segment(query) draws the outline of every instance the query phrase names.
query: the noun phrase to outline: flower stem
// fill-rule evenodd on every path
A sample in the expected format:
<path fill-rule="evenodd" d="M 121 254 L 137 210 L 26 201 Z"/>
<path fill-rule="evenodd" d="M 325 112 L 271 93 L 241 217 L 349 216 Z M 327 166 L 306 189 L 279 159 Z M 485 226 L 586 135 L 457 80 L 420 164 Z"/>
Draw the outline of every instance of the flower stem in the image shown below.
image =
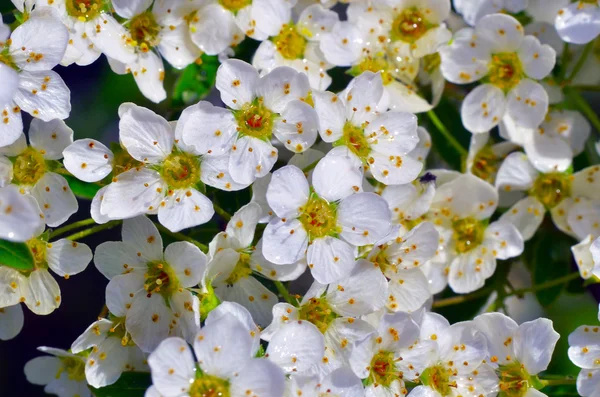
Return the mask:
<path fill-rule="evenodd" d="M 53 230 L 50 234 L 50 238 L 54 238 L 60 235 L 75 229 L 77 229 L 81 227 L 90 225 L 95 224 L 95 222 L 92 218 L 88 218 L 80 221 L 75 222 L 71 224 L 66 225 L 60 228 Z"/>
<path fill-rule="evenodd" d="M 594 45 L 594 41 L 593 40 L 587 44 L 583 52 L 579 58 L 573 70 L 569 76 L 568 75 L 567 81 L 573 81 L 573 80 L 576 76 L 585 63 L 586 60 L 589 54 L 592 50 Z"/>
<path fill-rule="evenodd" d="M 600 85 L 572 85 L 571 88 L 574 89 L 582 91 L 591 91 L 596 92 L 600 91 Z"/>
<path fill-rule="evenodd" d="M 520 289 L 506 295 L 507 297 L 515 295 L 517 296 L 521 296 L 526 293 L 531 292 L 535 292 L 568 283 L 569 282 L 580 277 L 580 274 L 577 272 L 573 272 L 557 279 L 552 280 L 539 284 L 532 286 L 532 287 Z"/>
<path fill-rule="evenodd" d="M 81 239 L 88 236 L 104 230 L 110 229 L 121 224 L 123 222 L 120 220 L 114 220 L 104 224 L 100 224 L 84 230 L 77 232 L 66 237 L 65 238 L 72 241 Z"/>
<path fill-rule="evenodd" d="M 426 113 L 431 121 L 440 132 L 456 150 L 462 157 L 466 157 L 468 153 L 466 149 L 461 145 L 451 133 L 442 122 L 433 110 L 431 110 Z"/>
<path fill-rule="evenodd" d="M 232 217 L 233 216 L 216 204 L 214 202 L 213 205 L 215 212 L 228 222 Z"/>
<path fill-rule="evenodd" d="M 566 41 L 563 45 L 563 50 L 560 63 L 560 68 L 558 78 L 557 82 L 558 81 L 563 81 L 565 78 L 567 70 L 567 66 L 569 59 L 569 45 Z"/>
<path fill-rule="evenodd" d="M 600 119 L 588 103 L 582 96 L 579 92 L 573 89 L 569 89 L 569 87 L 565 87 L 565 92 L 574 103 L 577 107 L 586 117 L 598 132 L 600 132 Z"/>
<path fill-rule="evenodd" d="M 567 377 L 558 378 L 554 379 L 540 379 L 540 380 L 544 386 L 544 387 L 549 386 L 569 385 L 573 385 L 576 384 L 576 379 L 572 377 L 567 376 Z"/>
<path fill-rule="evenodd" d="M 294 306 L 297 306 L 297 303 L 291 295 L 285 286 L 281 281 L 274 281 L 274 283 L 279 293 L 284 299 L 286 302 Z"/>
<path fill-rule="evenodd" d="M 161 232 L 179 240 L 188 242 L 198 247 L 202 251 L 207 254 L 208 248 L 205 244 L 201 243 L 194 239 L 188 236 L 181 233 L 171 231 L 165 227 L 161 223 L 154 223 L 160 232 Z"/>

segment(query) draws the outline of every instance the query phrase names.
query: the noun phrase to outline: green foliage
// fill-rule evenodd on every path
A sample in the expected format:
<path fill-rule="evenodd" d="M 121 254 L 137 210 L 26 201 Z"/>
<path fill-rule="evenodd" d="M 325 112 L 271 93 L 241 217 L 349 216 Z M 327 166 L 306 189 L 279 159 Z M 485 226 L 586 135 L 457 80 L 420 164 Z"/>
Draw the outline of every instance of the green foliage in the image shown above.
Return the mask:
<path fill-rule="evenodd" d="M 67 181 L 71 189 L 75 195 L 77 197 L 85 199 L 92 200 L 97 192 L 101 189 L 101 186 L 95 183 L 89 183 L 81 181 L 75 177 L 70 175 L 63 175 Z"/>
<path fill-rule="evenodd" d="M 6 266 L 23 271 L 34 270 L 34 260 L 31 251 L 25 243 L 17 243 L 4 240 L 0 240 L 0 265 Z"/>
<path fill-rule="evenodd" d="M 95 397 L 143 397 L 146 391 L 152 383 L 150 373 L 134 372 L 124 372 L 116 383 L 108 386 L 97 389 L 90 386 L 90 388 Z"/>
<path fill-rule="evenodd" d="M 185 68 L 179 76 L 175 84 L 172 99 L 174 107 L 181 107 L 190 105 L 203 99 L 210 93 L 214 86 L 216 78 L 216 74 L 219 64 L 217 56 L 202 55 L 201 62 L 193 63 Z"/>

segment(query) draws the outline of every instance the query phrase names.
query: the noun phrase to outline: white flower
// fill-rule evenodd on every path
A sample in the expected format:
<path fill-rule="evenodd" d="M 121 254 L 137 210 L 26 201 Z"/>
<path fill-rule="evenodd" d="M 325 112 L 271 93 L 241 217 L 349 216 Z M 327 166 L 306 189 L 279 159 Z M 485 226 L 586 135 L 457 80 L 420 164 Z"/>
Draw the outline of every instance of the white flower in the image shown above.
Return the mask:
<path fill-rule="evenodd" d="M 416 147 L 419 140 L 417 132 L 417 120 L 414 114 L 391 111 L 376 113 L 377 107 L 383 94 L 383 87 L 380 75 L 369 72 L 364 72 L 350 83 L 343 95 L 338 96 L 330 92 L 314 93 L 315 107 L 320 119 L 319 133 L 324 142 L 331 142 L 335 146 L 326 157 L 348 156 L 351 162 L 362 166 L 370 171 L 375 179 L 389 185 L 410 183 L 417 177 L 422 168 L 422 163 L 406 155 Z"/>
<path fill-rule="evenodd" d="M 430 220 L 437 228 L 440 234 L 440 251 L 444 251 L 445 260 L 440 260 L 453 292 L 462 293 L 472 292 L 482 287 L 486 279 L 492 276 L 495 271 L 497 259 L 507 259 L 520 255 L 524 249 L 523 238 L 515 226 L 507 221 L 502 220 L 488 223 L 498 204 L 498 194 L 494 187 L 473 175 L 459 174 L 451 180 L 438 186 L 430 214 L 428 214 Z"/>
<path fill-rule="evenodd" d="M 314 4 L 304 9 L 300 15 L 297 22 L 290 22 L 283 26 L 276 36 L 262 42 L 257 49 L 253 57 L 252 63 L 260 72 L 267 73 L 279 66 L 288 66 L 307 75 L 311 87 L 316 90 L 325 90 L 330 85 L 332 80 L 326 71 L 333 66 L 326 62 L 324 55 L 319 47 L 319 41 L 339 19 L 338 14 L 325 8 L 319 4 Z"/>
<path fill-rule="evenodd" d="M 289 321 L 282 325 L 270 336 L 268 345 L 265 356 L 280 367 L 288 374 L 296 373 L 300 374 L 304 373 L 320 362 L 324 355 L 325 349 L 325 342 L 320 330 L 315 325 L 308 321 L 296 320 L 298 321 Z"/>
<path fill-rule="evenodd" d="M 233 315 L 225 314 L 219 318 L 205 325 L 193 340 L 195 357 L 186 342 L 179 338 L 169 338 L 163 341 L 149 357 L 148 362 L 151 369 L 154 393 L 145 395 L 161 395 L 165 397 L 196 396 L 211 392 L 217 395 L 229 395 L 233 397 L 246 397 L 248 390 L 262 397 L 282 397 L 285 385 L 283 373 L 279 367 L 265 358 L 254 358 L 253 344 L 252 339 L 244 325 Z"/>
<path fill-rule="evenodd" d="M 84 371 L 85 363 L 85 358 L 60 349 L 45 347 L 39 347 L 38 350 L 53 355 L 37 357 L 27 362 L 24 368 L 25 375 L 30 383 L 44 386 L 44 392 L 48 394 L 54 394 L 60 397 L 71 397 L 75 395 L 82 397 L 92 397 L 92 394 L 87 384 Z"/>
<path fill-rule="evenodd" d="M 100 208 L 101 213 L 112 219 L 120 219 L 132 217 L 145 213 L 158 214 L 159 222 L 172 231 L 176 231 L 208 222 L 214 214 L 212 202 L 198 190 L 202 183 L 224 190 L 238 190 L 246 186 L 234 182 L 227 173 L 228 155 L 199 156 L 192 148 L 184 145 L 180 138 L 181 132 L 190 121 L 181 119 L 175 126 L 148 109 L 131 104 L 123 104 L 120 108 L 120 140 L 130 156 L 142 164 L 113 178 L 112 182 L 104 192 Z M 87 168 L 87 160 L 81 157 L 81 168 Z M 84 151 L 78 157 L 85 156 Z"/>
<path fill-rule="evenodd" d="M 121 73 L 131 73 L 143 95 L 152 101 L 157 103 L 167 98 L 163 85 L 164 75 L 163 56 L 174 68 L 181 69 L 192 63 L 200 56 L 201 52 L 192 41 L 184 19 L 176 20 L 170 16 L 177 7 L 176 2 L 162 2 L 150 8 L 152 2 L 145 0 L 112 0 L 112 5 L 117 15 L 124 19 L 123 23 L 118 22 L 112 15 L 98 11 L 102 6 L 102 0 L 94 0 L 97 6 L 89 17 L 93 22 L 85 25 L 86 34 L 96 47 L 109 58 L 109 63 L 114 70 Z"/>
<path fill-rule="evenodd" d="M 276 264 L 289 264 L 294 263 L 305 257 L 312 274 L 319 283 L 331 283 L 349 275 L 353 268 L 358 246 L 373 244 L 387 234 L 390 228 L 390 213 L 386 202 L 375 193 L 359 193 L 362 177 L 356 168 L 342 157 L 328 155 L 318 163 L 313 174 L 313 188 L 310 187 L 303 172 L 295 166 L 287 165 L 274 173 L 267 192 L 267 199 L 277 218 L 268 223 L 263 236 L 263 253 L 266 259 Z"/>
<path fill-rule="evenodd" d="M 425 173 L 422 177 L 412 183 L 400 185 L 386 186 L 380 194 L 386 201 L 392 214 L 392 220 L 394 224 L 403 225 L 409 228 L 414 225 L 412 223 L 416 222 L 429 211 L 435 194 L 436 188 L 435 184 L 436 176 L 430 173 Z"/>
<path fill-rule="evenodd" d="M 528 128 L 536 128 L 543 120 L 548 110 L 549 99 L 545 90 L 537 81 L 547 76 L 554 67 L 556 53 L 549 45 L 540 43 L 535 36 L 525 36 L 523 26 L 515 18 L 502 14 L 491 14 L 479 20 L 474 29 L 466 28 L 457 32 L 452 44 L 440 50 L 442 60 L 441 69 L 444 77 L 452 83 L 465 84 L 477 81 L 482 82 L 469 93 L 462 104 L 461 113 L 462 120 L 466 129 L 473 133 L 487 132 L 498 124 L 505 115 L 510 116 L 516 123 Z"/>
<path fill-rule="evenodd" d="M 36 231 L 36 236 L 26 242 L 33 258 L 34 266 L 33 270 L 21 271 L 5 266 L 0 266 L 0 307 L 6 307 L 15 305 L 19 303 L 25 303 L 32 312 L 39 315 L 46 315 L 51 313 L 60 306 L 62 300 L 59 286 L 48 270 L 52 270 L 56 274 L 69 280 L 70 276 L 83 272 L 92 259 L 92 251 L 87 245 L 65 239 L 49 242 L 47 233 L 43 233 L 43 226 Z"/>
<path fill-rule="evenodd" d="M 23 125 L 20 111 L 23 110 L 44 121 L 49 121 L 56 118 L 63 119 L 68 117 L 71 109 L 70 100 L 70 92 L 60 76 L 51 70 L 58 64 L 64 55 L 68 40 L 68 31 L 59 20 L 44 12 L 46 10 L 42 7 L 32 14 L 30 19 L 15 29 L 9 38 L 0 36 L 0 78 L 2 85 L 0 89 L 0 147 L 10 145 L 18 139 L 23 129 Z"/>
<path fill-rule="evenodd" d="M 85 376 L 89 385 L 98 388 L 113 384 L 117 381 L 124 371 L 147 371 L 146 357 L 140 349 L 128 338 L 124 322 L 120 319 L 106 319 L 102 318 L 90 325 L 71 345 L 71 352 L 76 354 L 90 350 L 85 363 Z"/>
<path fill-rule="evenodd" d="M 497 378 L 491 369 L 484 362 L 488 356 L 485 336 L 473 326 L 473 322 L 460 322 L 450 326 L 447 320 L 438 314 L 426 312 L 422 314 L 420 321 L 420 341 L 410 349 L 404 349 L 400 356 L 402 359 L 397 364 L 403 372 L 405 379 L 419 379 L 422 385 L 414 388 L 408 395 L 415 397 L 437 397 L 451 395 L 472 395 L 476 396 L 491 394 L 497 387 Z"/>
<path fill-rule="evenodd" d="M 291 152 L 302 152 L 312 146 L 317 138 L 318 116 L 312 107 L 305 102 L 309 92 L 308 77 L 288 67 L 278 67 L 261 78 L 254 67 L 240 60 L 229 60 L 221 64 L 217 72 L 216 86 L 220 93 L 221 99 L 230 109 L 217 108 L 204 101 L 185 110 L 183 115 L 190 121 L 184 128 L 182 134 L 185 143 L 194 147 L 201 154 L 231 154 L 229 161 L 229 172 L 236 182 L 249 185 L 256 179 L 264 176 L 270 171 L 277 160 L 278 151 L 271 142 L 274 135 Z"/>
<path fill-rule="evenodd" d="M 0 188 L 0 238 L 15 242 L 24 242 L 35 236 L 38 231 L 44 227 L 43 215 L 40 210 L 35 199 L 28 195 L 23 195 L 19 193 L 17 187 L 11 185 L 9 186 Z"/>
<path fill-rule="evenodd" d="M 365 392 L 361 380 L 356 376 L 350 368 L 344 366 L 333 371 L 324 377 L 315 376 L 291 375 L 287 383 L 286 396 L 300 396 L 302 395 L 326 397 L 365 397 Z"/>
<path fill-rule="evenodd" d="M 568 351 L 569 359 L 577 366 L 582 368 L 577 379 L 577 390 L 580 395 L 584 397 L 592 397 L 597 396 L 600 391 L 600 385 L 599 381 L 600 377 L 600 341 L 600 328 L 597 324 L 592 326 L 586 325 L 582 325 L 569 335 L 568 339 L 569 347 Z"/>
<path fill-rule="evenodd" d="M 544 318 L 539 318 L 533 321 L 526 322 L 519 325 L 509 317 L 500 313 L 486 313 L 476 317 L 473 321 L 478 330 L 484 334 L 487 340 L 489 355 L 489 363 L 496 368 L 499 379 L 499 389 L 508 395 L 529 395 L 526 390 L 539 385 L 537 375 L 548 368 L 556 344 L 560 336 L 553 328 L 552 321 Z M 541 397 L 546 395 L 538 391 L 535 395 Z"/>
<path fill-rule="evenodd" d="M 502 142 L 491 144 L 489 143 L 490 137 L 490 133 L 481 133 L 471 135 L 468 155 L 466 161 L 466 173 L 472 174 L 482 179 L 491 184 L 495 183 L 497 173 L 503 161 L 509 153 L 518 149 L 517 145 L 511 142 Z"/>
<path fill-rule="evenodd" d="M 4 341 L 12 339 L 18 335 L 23 327 L 24 321 L 24 317 L 23 312 L 21 306 L 18 304 L 16 305 L 0 308 L 0 340 Z"/>
<path fill-rule="evenodd" d="M 200 325 L 199 298 L 190 292 L 189 288 L 196 286 L 201 280 L 206 268 L 206 256 L 195 246 L 187 242 L 176 242 L 168 245 L 163 253 L 162 239 L 157 229 L 148 218 L 143 216 L 123 221 L 122 242 L 104 242 L 96 248 L 94 262 L 99 271 L 110 280 L 106 290 L 106 305 L 114 316 L 125 319 L 125 326 L 133 341 L 145 352 L 151 352 L 164 339 L 170 335 L 181 335 L 191 342 Z"/>
<path fill-rule="evenodd" d="M 211 258 L 207 266 L 206 282 L 210 282 L 220 300 L 225 301 L 237 302 L 248 310 L 256 322 L 263 327 L 272 322 L 272 308 L 278 301 L 277 296 L 251 275 L 256 272 L 269 279 L 284 281 L 295 280 L 306 270 L 306 263 L 304 259 L 290 265 L 276 265 L 266 260 L 262 253 L 262 241 L 253 246 L 255 231 L 261 211 L 259 204 L 251 202 L 239 209 L 228 223 L 225 232 L 218 233 L 209 245 Z"/>
<path fill-rule="evenodd" d="M 462 15 L 466 23 L 467 23 L 473 27 L 483 16 L 496 13 L 516 14 L 525 10 L 528 5 L 528 0 L 457 0 L 453 0 L 453 3 L 457 12 Z"/>
<path fill-rule="evenodd" d="M 391 314 L 385 314 L 381 319 L 376 331 L 370 334 L 365 338 L 357 342 L 350 356 L 350 365 L 356 375 L 361 378 L 366 386 L 367 395 L 375 397 L 383 397 L 393 395 L 406 395 L 406 389 L 403 379 L 399 376 L 401 372 L 400 362 L 401 352 L 417 342 L 420 334 L 419 327 L 408 314 L 401 312 Z"/>
<path fill-rule="evenodd" d="M 73 132 L 62 120 L 56 119 L 49 122 L 35 119 L 31 123 L 29 132 L 30 146 L 26 142 L 23 132 L 16 141 L 10 145 L 0 148 L 0 186 L 15 185 L 21 194 L 29 194 L 35 199 L 43 215 L 43 219 L 48 226 L 58 226 L 67 221 L 69 217 L 78 210 L 78 203 L 65 178 L 52 170 L 61 166 L 56 162 L 62 158 L 62 152 L 73 140 Z"/>
<path fill-rule="evenodd" d="M 588 235 L 579 243 L 571 247 L 574 258 L 579 270 L 580 274 L 583 279 L 588 279 L 593 276 L 600 278 L 600 238 L 596 238 L 592 235 Z"/>
<path fill-rule="evenodd" d="M 508 115 L 504 118 L 499 126 L 501 136 L 522 147 L 530 160 L 536 167 L 545 169 L 556 168 L 563 169 L 565 164 L 570 164 L 573 158 L 584 150 L 585 144 L 591 133 L 591 126 L 585 117 L 579 112 L 574 110 L 550 109 L 541 124 L 535 128 L 526 128 L 517 124 Z"/>
<path fill-rule="evenodd" d="M 590 1 L 579 1 L 571 3 L 558 11 L 555 22 L 556 29 L 563 40 L 570 43 L 579 44 L 584 44 L 588 43 L 597 37 L 600 33 L 600 2 L 594 0 Z"/>
<path fill-rule="evenodd" d="M 550 212 L 554 224 L 562 231 L 582 240 L 591 233 L 598 236 L 600 225 L 600 210 L 596 209 L 594 203 L 598 198 L 596 183 L 598 170 L 596 166 L 589 167 L 572 174 L 568 170 L 571 161 L 563 162 L 551 167 L 541 162 L 532 163 L 525 154 L 518 152 L 509 154 L 499 169 L 496 181 L 496 185 L 499 189 L 512 192 L 528 192 L 527 196 L 514 204 L 512 208 L 503 214 L 499 220 L 513 223 L 519 230 L 525 240 L 531 238 L 541 223 L 546 211 Z"/>

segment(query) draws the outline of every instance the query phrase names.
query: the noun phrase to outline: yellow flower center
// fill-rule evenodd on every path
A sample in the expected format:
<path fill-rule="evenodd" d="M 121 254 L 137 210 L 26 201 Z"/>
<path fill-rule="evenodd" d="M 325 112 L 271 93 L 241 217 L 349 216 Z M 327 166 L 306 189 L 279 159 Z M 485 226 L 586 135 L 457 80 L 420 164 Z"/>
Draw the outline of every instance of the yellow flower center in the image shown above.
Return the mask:
<path fill-rule="evenodd" d="M 455 248 L 458 253 L 465 253 L 471 251 L 482 243 L 484 238 L 485 228 L 484 222 L 483 222 L 471 217 L 456 220 L 452 223 L 453 233 L 453 240 L 455 244 Z"/>
<path fill-rule="evenodd" d="M 235 12 L 236 12 L 252 3 L 252 0 L 219 0 L 219 2 L 222 6 L 230 11 Z"/>
<path fill-rule="evenodd" d="M 66 0 L 65 5 L 67 13 L 72 17 L 76 18 L 82 22 L 86 22 L 97 17 L 102 11 L 106 9 L 106 2 L 103 0 Z"/>
<path fill-rule="evenodd" d="M 315 325 L 324 334 L 332 321 L 339 317 L 332 309 L 324 297 L 319 298 L 312 298 L 305 304 L 300 307 L 298 313 L 299 319 L 308 321 Z"/>
<path fill-rule="evenodd" d="M 341 230 L 337 224 L 336 206 L 321 198 L 315 193 L 311 193 L 308 201 L 305 206 L 301 208 L 302 212 L 298 218 L 307 232 L 310 240 L 330 235 L 337 235 Z"/>
<path fill-rule="evenodd" d="M 159 293 L 164 296 L 168 297 L 179 288 L 179 281 L 176 274 L 169 264 L 163 261 L 159 262 L 151 262 L 147 264 L 148 269 L 144 276 L 145 277 L 144 288 L 149 294 L 155 293 Z"/>
<path fill-rule="evenodd" d="M 113 166 L 113 176 L 116 176 L 129 170 L 138 167 L 143 164 L 129 155 L 129 153 L 121 148 L 117 150 L 113 150 L 114 155 L 112 164 Z"/>
<path fill-rule="evenodd" d="M 471 168 L 471 172 L 476 176 L 484 180 L 493 184 L 498 171 L 500 165 L 503 159 L 495 155 L 492 150 L 490 146 L 486 146 L 477 153 L 474 159 L 473 164 Z"/>
<path fill-rule="evenodd" d="M 154 16 L 151 11 L 147 11 L 134 17 L 129 24 L 129 29 L 131 33 L 132 41 L 130 44 L 139 48 L 143 52 L 147 52 L 152 48 L 159 44 L 159 34 L 161 29 Z"/>
<path fill-rule="evenodd" d="M 510 91 L 513 88 L 521 81 L 524 76 L 524 73 L 522 65 L 517 53 L 511 52 L 513 53 L 498 53 L 492 55 L 492 59 L 488 67 L 488 73 L 484 81 L 494 85 L 506 92 Z"/>
<path fill-rule="evenodd" d="M 47 269 L 48 267 L 46 255 L 47 247 L 47 243 L 37 238 L 34 238 L 27 241 L 26 243 L 32 254 L 34 261 L 34 267 L 37 269 Z"/>
<path fill-rule="evenodd" d="M 391 37 L 394 41 L 398 40 L 410 43 L 413 43 L 426 34 L 427 31 L 437 25 L 428 22 L 419 9 L 415 7 L 407 8 L 398 13 L 392 23 Z"/>
<path fill-rule="evenodd" d="M 200 182 L 201 174 L 201 166 L 199 158 L 197 156 L 176 150 L 174 150 L 164 161 L 160 172 L 163 179 L 171 189 L 178 189 L 191 188 Z"/>
<path fill-rule="evenodd" d="M 367 384 L 376 384 L 385 387 L 389 387 L 393 381 L 399 379 L 399 372 L 396 367 L 396 361 L 393 352 L 387 351 L 378 351 L 373 357 L 370 364 L 370 374 L 367 380 Z"/>
<path fill-rule="evenodd" d="M 280 31 L 279 34 L 272 39 L 279 53 L 286 59 L 292 60 L 295 59 L 303 59 L 307 41 L 302 35 L 300 35 L 293 24 L 290 23 L 285 25 Z"/>
<path fill-rule="evenodd" d="M 343 133 L 342 138 L 335 142 L 333 146 L 345 145 L 362 160 L 366 162 L 371 151 L 370 145 L 368 141 L 363 128 L 354 125 L 350 122 L 346 122 L 343 128 Z"/>
<path fill-rule="evenodd" d="M 27 149 L 13 159 L 13 183 L 19 185 L 33 185 L 39 181 L 46 172 L 47 168 L 45 160 L 42 154 L 32 147 L 28 147 Z"/>
<path fill-rule="evenodd" d="M 450 368 L 446 368 L 441 365 L 436 365 L 428 368 L 421 374 L 420 379 L 423 384 L 431 388 L 436 391 L 443 396 L 449 396 L 452 392 L 452 388 L 456 388 L 456 382 L 450 382 L 450 376 L 452 372 Z"/>
<path fill-rule="evenodd" d="M 244 105 L 242 109 L 234 113 L 236 119 L 238 124 L 239 134 L 249 136 L 267 141 L 271 139 L 273 128 L 273 123 L 275 115 L 267 108 L 263 104 L 261 98 L 251 103 Z"/>
<path fill-rule="evenodd" d="M 440 67 L 441 63 L 441 57 L 439 54 L 439 52 L 435 52 L 435 53 L 427 55 L 422 58 L 423 65 L 424 71 L 430 74 L 432 73 Z"/>
<path fill-rule="evenodd" d="M 381 54 L 378 54 L 372 57 L 370 56 L 363 58 L 361 62 L 355 67 L 351 69 L 351 75 L 357 76 L 361 74 L 366 71 L 370 71 L 374 73 L 381 72 L 382 81 L 384 85 L 390 84 L 394 79 L 393 74 L 393 69 L 390 64 L 387 60 L 385 56 Z"/>
<path fill-rule="evenodd" d="M 234 269 L 230 275 L 224 282 L 228 285 L 232 285 L 241 279 L 247 278 L 252 274 L 252 270 L 250 266 L 250 255 L 246 253 L 241 253 L 238 261 Z"/>
<path fill-rule="evenodd" d="M 535 388 L 536 386 L 540 386 L 540 382 L 537 376 L 529 374 L 522 364 L 517 362 L 514 362 L 510 364 L 501 366 L 497 369 L 500 380 L 499 386 L 500 390 L 500 395 L 504 397 L 522 397 L 526 395 L 529 388 Z"/>
<path fill-rule="evenodd" d="M 13 58 L 10 54 L 7 45 L 7 48 L 1 50 L 0 53 L 0 63 L 2 63 L 15 70 L 19 71 L 19 69 L 15 62 L 14 62 Z M 0 42 L 0 47 L 4 44 Z"/>
<path fill-rule="evenodd" d="M 231 397 L 229 381 L 207 374 L 203 374 L 196 378 L 190 387 L 189 394 L 190 397 Z"/>
<path fill-rule="evenodd" d="M 85 374 L 85 362 L 84 360 L 71 357 L 57 357 L 61 360 L 61 365 L 57 374 L 56 375 L 57 380 L 62 372 L 66 372 L 70 380 L 77 381 L 83 381 L 86 379 Z"/>
<path fill-rule="evenodd" d="M 556 173 L 540 174 L 536 179 L 532 188 L 530 191 L 530 195 L 536 197 L 546 208 L 551 209 L 555 207 L 563 201 L 567 197 L 571 196 L 571 185 L 572 183 L 571 176 L 566 173 Z"/>

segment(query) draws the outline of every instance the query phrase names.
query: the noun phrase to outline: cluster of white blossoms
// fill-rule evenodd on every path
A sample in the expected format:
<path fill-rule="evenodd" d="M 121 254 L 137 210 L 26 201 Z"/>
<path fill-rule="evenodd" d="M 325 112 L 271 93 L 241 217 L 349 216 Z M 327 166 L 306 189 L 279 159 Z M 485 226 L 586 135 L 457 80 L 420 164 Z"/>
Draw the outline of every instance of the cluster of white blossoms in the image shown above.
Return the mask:
<path fill-rule="evenodd" d="M 581 93 L 600 84 L 600 1 L 589 0 L 11 0 L 17 9 L 0 21 L 0 340 L 14 339 L 26 324 L 21 302 L 36 315 L 49 315 L 63 302 L 55 275 L 68 279 L 92 266 L 108 280 L 103 311 L 67 350 L 39 347 L 47 355 L 31 359 L 24 368 L 27 380 L 60 397 L 104 396 L 102 389 L 127 390 L 129 376 L 142 375 L 146 397 L 537 397 L 568 394 L 568 386 L 584 397 L 600 396 L 600 326 L 582 325 L 568 337 L 568 358 L 582 370 L 578 377 L 547 374 L 559 336 L 551 320 L 538 317 L 519 323 L 512 319 L 504 299 L 562 286 L 577 279 L 586 285 L 600 282 L 600 159 L 591 126 L 600 132 L 600 120 Z M 142 94 L 155 104 L 173 96 L 164 73 L 202 69 L 206 56 L 221 63 L 214 75 L 214 103 L 200 100 L 177 109 L 149 108 L 123 102 L 118 109 L 118 142 L 107 145 L 69 128 L 70 92 L 54 67 L 82 67 L 97 61 L 103 54 L 114 73 L 132 74 Z M 563 262 L 573 259 L 573 272 L 539 276 L 541 266 L 557 265 L 552 252 L 548 263 L 528 266 L 536 278 L 523 289 L 515 289 L 509 272 L 544 251 L 543 232 L 567 243 Z M 488 298 L 486 306 L 471 307 L 453 324 L 435 310 Z M 78 240 L 120 225 L 122 239 L 86 245 Z M 89 220 L 80 216 L 78 200 L 91 200 Z M 240 60 L 246 45 L 253 51 Z"/>

